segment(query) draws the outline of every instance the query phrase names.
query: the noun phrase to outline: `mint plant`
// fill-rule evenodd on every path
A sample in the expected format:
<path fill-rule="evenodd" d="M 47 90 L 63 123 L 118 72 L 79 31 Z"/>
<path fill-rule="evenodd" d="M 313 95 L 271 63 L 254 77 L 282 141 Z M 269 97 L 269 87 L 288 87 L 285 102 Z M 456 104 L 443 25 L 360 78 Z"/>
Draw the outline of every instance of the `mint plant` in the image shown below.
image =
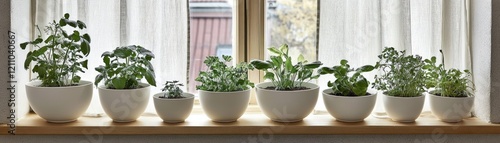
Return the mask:
<path fill-rule="evenodd" d="M 440 96 L 447 97 L 468 97 L 473 95 L 471 91 L 475 91 L 473 83 L 470 79 L 471 79 L 471 73 L 469 70 L 465 70 L 461 71 L 457 69 L 452 68 L 447 70 L 445 69 L 444 60 L 444 55 L 440 49 L 442 57 L 442 64 L 436 65 L 436 57 L 432 57 L 431 60 L 424 60 L 425 64 L 423 68 L 426 72 L 426 88 L 435 88 L 435 90 L 430 93 Z"/>
<path fill-rule="evenodd" d="M 207 56 L 204 62 L 207 65 L 208 69 L 207 71 L 201 71 L 198 77 L 194 80 L 201 83 L 201 85 L 197 85 L 196 88 L 198 90 L 210 91 L 215 92 L 226 92 L 241 91 L 249 89 L 249 87 L 253 87 L 255 85 L 249 81 L 248 76 L 248 70 L 254 68 L 246 63 L 240 63 L 235 66 L 228 66 L 227 64 L 232 61 L 232 56 L 223 55 L 222 60 L 216 56 Z"/>
<path fill-rule="evenodd" d="M 95 87 L 104 79 L 104 85 L 109 89 L 133 89 L 140 88 L 139 83 L 144 77 L 150 85 L 156 86 L 155 75 L 153 67 L 150 61 L 154 58 L 154 54 L 150 51 L 140 46 L 136 45 L 126 46 L 118 47 L 110 53 L 110 51 L 104 52 L 101 56 L 105 65 L 101 65 L 95 68 L 96 71 L 100 73 L 95 77 Z"/>
<path fill-rule="evenodd" d="M 85 57 L 89 56 L 91 39 L 89 35 L 80 31 L 86 28 L 86 24 L 83 22 L 78 20 L 74 21 L 69 19 L 70 15 L 67 13 L 58 22 L 54 21 L 50 22 L 48 26 L 45 27 L 44 32 L 48 35 L 44 40 L 40 34 L 34 41 L 25 42 L 20 44 L 21 49 L 25 50 L 28 45 L 33 45 L 34 49 L 27 54 L 24 64 L 24 68 L 28 70 L 31 63 L 36 62 L 32 69 L 32 72 L 37 74 L 37 79 L 41 80 L 42 84 L 39 86 L 46 87 L 53 87 L 72 86 L 78 84 L 80 81 L 81 77 L 76 74 L 80 72 L 84 74 L 84 69 L 88 69 L 87 65 L 88 61 Z M 36 26 L 37 30 L 41 34 L 40 27 Z M 65 30 L 73 30 L 71 34 Z"/>
<path fill-rule="evenodd" d="M 251 61 L 251 65 L 253 65 L 256 69 L 260 70 L 265 71 L 264 79 L 268 79 L 272 81 L 275 90 L 297 90 L 304 89 L 303 85 L 302 87 L 303 82 L 307 82 L 313 79 L 317 79 L 321 75 L 313 75 L 313 71 L 317 68 L 323 64 L 319 61 L 308 63 L 307 62 L 302 55 L 299 55 L 297 59 L 297 64 L 292 64 L 292 59 L 288 52 L 288 45 L 284 44 L 279 49 L 272 47 L 267 49 L 276 56 L 270 56 L 270 60 L 262 61 L 264 60 L 255 60 Z"/>
<path fill-rule="evenodd" d="M 180 82 L 175 80 L 173 81 L 166 81 L 163 88 L 162 87 L 162 92 L 165 92 L 162 97 L 161 95 L 159 98 L 167 98 L 171 99 L 180 98 L 184 98 L 184 96 L 182 96 L 183 90 L 179 88 L 182 86 L 185 86 L 181 83 L 178 83 Z"/>
<path fill-rule="evenodd" d="M 421 96 L 424 91 L 425 93 L 426 80 L 425 75 L 426 73 L 423 69 L 424 63 L 421 56 L 417 55 L 406 55 L 405 51 L 397 51 L 392 47 L 386 47 L 383 51 L 381 55 L 378 56 L 379 60 L 374 67 L 380 70 L 381 75 L 375 75 L 375 82 L 372 84 L 374 88 L 384 91 L 385 94 L 389 96 L 408 97 L 416 97 Z"/>
<path fill-rule="evenodd" d="M 332 95 L 345 96 L 362 96 L 367 95 L 368 85 L 369 87 L 369 81 L 361 74 L 364 72 L 369 72 L 373 70 L 374 66 L 370 65 L 366 65 L 356 69 L 350 67 L 347 60 L 344 59 L 340 61 L 340 65 L 332 67 L 323 67 L 318 70 L 318 73 L 322 75 L 330 74 L 334 75 L 336 79 L 334 82 L 328 81 L 328 85 L 333 91 Z"/>

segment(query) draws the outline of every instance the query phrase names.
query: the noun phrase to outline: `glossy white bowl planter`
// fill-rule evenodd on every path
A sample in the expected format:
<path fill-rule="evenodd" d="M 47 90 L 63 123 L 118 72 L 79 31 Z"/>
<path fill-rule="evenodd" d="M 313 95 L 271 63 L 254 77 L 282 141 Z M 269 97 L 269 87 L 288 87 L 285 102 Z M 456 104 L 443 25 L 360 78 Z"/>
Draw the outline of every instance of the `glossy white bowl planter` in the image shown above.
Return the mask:
<path fill-rule="evenodd" d="M 184 122 L 184 121 L 190 114 L 192 110 L 194 101 L 194 95 L 189 93 L 183 93 L 183 97 L 186 97 L 184 98 L 177 98 L 173 99 L 165 98 L 160 98 L 158 97 L 163 96 L 164 93 L 158 93 L 153 96 L 154 104 L 156 111 L 158 115 L 164 122 L 169 123 L 177 123 Z"/>
<path fill-rule="evenodd" d="M 233 122 L 240 118 L 244 114 L 249 103 L 250 95 L 250 89 L 242 91 L 230 92 L 214 92 L 199 90 L 200 101 L 202 108 L 207 116 L 213 120 L 211 121 L 218 122 Z"/>
<path fill-rule="evenodd" d="M 362 121 L 367 117 L 368 117 L 374 108 L 377 99 L 377 95 L 375 91 L 369 91 L 370 95 L 360 96 L 343 96 L 331 95 L 333 89 L 327 89 L 323 91 L 323 98 L 325 106 L 327 110 L 336 120 L 344 122 L 358 122 Z"/>
<path fill-rule="evenodd" d="M 438 96 L 433 94 L 429 94 L 430 105 L 432 113 L 441 120 L 445 122 L 458 122 L 463 121 L 461 120 L 470 116 L 474 100 L 474 97 L 446 97 Z"/>
<path fill-rule="evenodd" d="M 77 120 L 87 109 L 92 99 L 93 87 L 92 82 L 86 81 L 80 81 L 79 86 L 55 87 L 39 87 L 42 81 L 33 81 L 26 84 L 26 90 L 28 99 L 32 109 L 42 118 L 49 122 L 59 123 L 63 123 L 70 122 Z"/>
<path fill-rule="evenodd" d="M 390 96 L 383 94 L 383 98 L 385 110 L 390 118 L 394 121 L 401 122 L 413 122 L 418 118 L 422 111 L 424 105 L 425 99 L 425 94 L 420 95 L 422 96 L 414 97 L 400 97 Z"/>
<path fill-rule="evenodd" d="M 273 90 L 263 89 L 267 87 L 273 86 L 273 82 L 265 82 L 256 85 L 257 100 L 260 107 L 264 114 L 272 120 L 278 122 L 297 122 L 302 120 L 312 112 L 316 104 L 318 97 L 319 92 L 319 88 L 316 84 L 308 83 L 303 83 L 303 86 L 310 88 L 306 90 L 284 91 Z"/>
<path fill-rule="evenodd" d="M 109 117 L 113 119 L 114 122 L 131 122 L 136 120 L 145 110 L 149 101 L 150 97 L 150 84 L 139 83 L 143 88 L 133 89 L 121 89 L 123 90 L 110 89 L 104 88 L 106 87 L 102 85 L 98 87 L 99 95 L 101 104 L 105 112 Z"/>

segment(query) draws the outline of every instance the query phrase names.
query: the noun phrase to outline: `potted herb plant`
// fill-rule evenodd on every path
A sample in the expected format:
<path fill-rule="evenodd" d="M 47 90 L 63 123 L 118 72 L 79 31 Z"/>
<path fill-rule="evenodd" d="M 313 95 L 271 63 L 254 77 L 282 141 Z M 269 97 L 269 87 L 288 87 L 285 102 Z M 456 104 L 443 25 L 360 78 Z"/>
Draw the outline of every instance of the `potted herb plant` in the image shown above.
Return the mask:
<path fill-rule="evenodd" d="M 368 92 L 369 81 L 361 74 L 364 72 L 369 72 L 373 70 L 374 66 L 370 65 L 366 65 L 356 69 L 350 67 L 347 60 L 343 59 L 345 60 L 341 60 L 340 65 L 332 67 L 322 67 L 317 71 L 322 75 L 329 74 L 333 74 L 336 78 L 334 82 L 329 81 L 328 84 L 329 89 L 323 90 L 323 95 L 324 103 L 328 112 L 333 116 L 336 120 L 346 122 L 359 122 L 364 120 L 368 116 L 369 116 L 373 109 L 376 101 L 376 92 L 371 91 L 371 93 Z"/>
<path fill-rule="evenodd" d="M 281 122 L 295 122 L 300 121 L 311 113 L 316 105 L 319 89 L 318 85 L 307 82 L 311 80 L 319 78 L 319 75 L 313 75 L 315 69 L 322 65 L 322 63 L 318 61 L 310 63 L 307 62 L 302 55 L 298 56 L 296 65 L 292 64 L 292 59 L 288 52 L 288 45 L 284 44 L 278 49 L 274 47 L 268 48 L 269 51 L 275 55 L 270 57 L 270 60 L 263 61 L 261 60 L 254 60 L 250 62 L 256 69 L 265 71 L 264 79 L 268 79 L 272 82 L 264 82 L 256 85 L 257 100 L 261 109 L 267 117 L 274 121 Z"/>
<path fill-rule="evenodd" d="M 176 123 L 183 122 L 190 114 L 192 110 L 194 101 L 194 95 L 190 93 L 183 92 L 179 87 L 184 85 L 178 82 L 180 81 L 166 81 L 164 88 L 162 89 L 162 93 L 158 93 L 153 96 L 155 108 L 158 115 L 162 118 L 164 122 L 171 123 Z"/>
<path fill-rule="evenodd" d="M 436 57 L 432 57 L 431 60 L 428 59 L 424 61 L 427 64 L 423 68 L 426 69 L 427 85 L 428 88 L 435 88 L 429 91 L 429 97 L 431 110 L 433 114 L 441 120 L 445 122 L 459 122 L 470 115 L 474 100 L 474 97 L 472 93 L 474 90 L 474 86 L 471 80 L 471 73 L 469 70 L 465 70 L 461 71 L 453 68 L 446 70 L 444 63 L 444 56 L 441 50 L 442 58 L 443 56 L 442 62 L 443 64 L 436 65 Z"/>
<path fill-rule="evenodd" d="M 400 122 L 414 122 L 419 116 L 423 108 L 425 97 L 425 72 L 423 69 L 424 63 L 421 56 L 415 55 L 406 55 L 405 51 L 398 51 L 391 47 L 386 47 L 383 51 L 381 55 L 378 56 L 379 60 L 374 68 L 378 68 L 381 74 L 375 76 L 375 81 L 373 85 L 376 89 L 381 90 L 383 94 L 384 107 L 388 115 L 392 120 Z"/>
<path fill-rule="evenodd" d="M 149 101 L 150 91 L 150 85 L 156 86 L 155 75 L 153 67 L 150 61 L 154 58 L 154 54 L 150 51 L 138 45 L 131 45 L 127 46 L 118 47 L 110 53 L 110 51 L 104 52 L 101 56 L 105 65 L 101 65 L 95 68 L 95 70 L 100 73 L 95 77 L 95 84 L 98 88 L 101 104 L 106 114 L 116 122 L 131 122 L 136 120 L 145 110 Z M 144 77 L 149 84 L 143 83 L 141 81 Z M 103 85 L 98 86 L 101 81 L 105 81 Z"/>
<path fill-rule="evenodd" d="M 28 45 L 32 45 L 34 49 L 28 53 L 23 67 L 28 70 L 33 62 L 34 66 L 30 69 L 36 74 L 36 80 L 30 82 L 26 84 L 26 90 L 28 99 L 32 109 L 42 118 L 49 122 L 61 123 L 74 121 L 86 111 L 92 99 L 92 83 L 89 81 L 83 81 L 77 73 L 83 73 L 87 66 L 87 59 L 84 58 L 89 55 L 90 49 L 90 45 L 91 40 L 89 35 L 80 31 L 86 28 L 85 22 L 79 21 L 69 20 L 70 15 L 66 13 L 58 22 L 52 21 L 44 30 L 48 36 L 44 40 L 40 35 L 33 41 L 22 43 L 19 45 L 24 51 Z M 74 30 L 71 34 L 65 30 Z M 41 33 L 41 30 L 36 26 L 37 30 Z"/>
<path fill-rule="evenodd" d="M 252 82 L 249 81 L 248 76 L 248 70 L 253 68 L 245 63 L 240 63 L 235 66 L 228 66 L 227 64 L 232 60 L 231 56 L 223 55 L 222 60 L 215 56 L 209 56 L 205 59 L 204 63 L 208 66 L 208 70 L 200 72 L 199 75 L 195 80 L 202 84 L 195 87 L 199 92 L 201 106 L 207 116 L 215 122 L 233 122 L 240 118 L 244 113 L 248 105 L 250 96 L 250 88 L 254 86 Z"/>

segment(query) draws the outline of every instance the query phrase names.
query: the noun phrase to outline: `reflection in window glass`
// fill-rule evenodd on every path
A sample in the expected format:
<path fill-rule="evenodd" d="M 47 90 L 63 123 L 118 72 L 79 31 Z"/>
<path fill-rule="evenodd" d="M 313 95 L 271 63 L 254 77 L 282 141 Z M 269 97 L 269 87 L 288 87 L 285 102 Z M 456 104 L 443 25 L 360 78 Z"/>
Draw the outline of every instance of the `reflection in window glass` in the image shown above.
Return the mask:
<path fill-rule="evenodd" d="M 232 33 L 232 0 L 189 0 L 190 10 L 190 51 L 189 75 L 188 92 L 196 93 L 196 85 L 198 84 L 194 80 L 198 75 L 200 71 L 206 70 L 206 67 L 203 62 L 206 56 L 213 56 L 232 55 L 232 48 L 233 50 L 232 41 L 233 36 Z"/>
<path fill-rule="evenodd" d="M 288 44 L 290 49 L 291 56 L 296 57 L 302 53 L 306 60 L 311 61 L 316 61 L 317 57 L 317 37 L 318 13 L 317 0 L 267 0 L 266 11 L 265 44 L 266 48 L 274 46 L 277 47 L 283 44 Z M 265 52 L 266 57 L 268 57 L 267 49 Z"/>

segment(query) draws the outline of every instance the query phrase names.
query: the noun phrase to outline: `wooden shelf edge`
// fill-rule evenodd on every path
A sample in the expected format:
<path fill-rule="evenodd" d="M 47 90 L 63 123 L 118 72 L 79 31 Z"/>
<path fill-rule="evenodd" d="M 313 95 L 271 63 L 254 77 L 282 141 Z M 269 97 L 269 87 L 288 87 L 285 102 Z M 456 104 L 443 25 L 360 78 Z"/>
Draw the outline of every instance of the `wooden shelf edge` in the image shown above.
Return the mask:
<path fill-rule="evenodd" d="M 449 123 L 441 122 L 432 116 L 420 117 L 415 123 L 400 123 L 392 121 L 389 119 L 379 119 L 371 117 L 367 118 L 364 122 L 356 123 L 345 123 L 337 121 L 329 115 L 311 115 L 302 121 L 295 123 L 279 123 L 271 121 L 263 115 L 257 114 L 245 115 L 236 122 L 230 123 L 216 123 L 211 121 L 202 114 L 191 115 L 184 123 L 176 124 L 171 124 L 163 123 L 159 117 L 153 116 L 142 116 L 137 121 L 129 123 L 114 123 L 107 117 L 92 118 L 90 117 L 82 117 L 76 122 L 62 124 L 48 123 L 33 113 L 24 118 L 19 120 L 16 124 L 16 135 L 80 135 L 84 134 L 97 135 L 132 135 L 161 134 L 182 135 L 191 134 L 195 135 L 202 134 L 208 135 L 217 134 L 219 135 L 224 134 L 232 135 L 241 134 L 286 134 L 290 135 L 299 134 L 312 134 L 316 135 L 339 134 L 500 134 L 500 125 L 487 123 L 477 118 L 470 118 L 458 123 Z M 5 125 L 0 125 L 0 135 L 8 135 L 9 126 Z"/>

